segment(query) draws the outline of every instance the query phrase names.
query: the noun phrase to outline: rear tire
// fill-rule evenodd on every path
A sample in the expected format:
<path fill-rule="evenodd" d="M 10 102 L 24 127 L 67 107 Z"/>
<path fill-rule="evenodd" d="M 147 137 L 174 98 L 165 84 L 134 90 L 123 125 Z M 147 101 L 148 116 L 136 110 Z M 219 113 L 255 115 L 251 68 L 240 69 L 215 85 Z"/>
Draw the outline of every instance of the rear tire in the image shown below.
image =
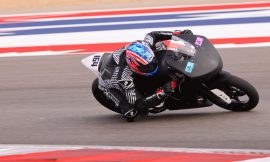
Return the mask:
<path fill-rule="evenodd" d="M 244 80 L 243 79 L 233 75 L 231 75 L 224 83 L 220 84 L 217 84 L 220 86 L 210 89 L 214 89 L 216 88 L 223 91 L 223 92 L 231 98 L 232 102 L 229 104 L 221 100 L 212 101 L 215 103 L 215 104 L 225 109 L 232 111 L 238 112 L 247 111 L 251 110 L 256 107 L 259 101 L 259 96 L 257 90 L 248 82 Z M 248 99 L 248 100 L 245 99 L 249 98 Z"/>
<path fill-rule="evenodd" d="M 95 98 L 100 104 L 109 109 L 112 111 L 116 112 L 117 113 L 121 113 L 119 108 L 115 107 L 113 102 L 107 99 L 103 92 L 104 91 L 101 91 L 98 87 L 98 78 L 97 78 L 93 81 L 92 86 L 92 92 Z"/>

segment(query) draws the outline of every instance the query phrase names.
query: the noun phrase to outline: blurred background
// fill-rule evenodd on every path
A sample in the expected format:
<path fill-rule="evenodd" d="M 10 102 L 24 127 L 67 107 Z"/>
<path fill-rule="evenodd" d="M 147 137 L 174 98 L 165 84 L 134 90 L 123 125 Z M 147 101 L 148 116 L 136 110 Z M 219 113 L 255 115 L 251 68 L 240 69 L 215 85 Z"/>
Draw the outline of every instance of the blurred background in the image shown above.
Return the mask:
<path fill-rule="evenodd" d="M 0 0 L 0 14 L 19 13 L 39 12 L 66 11 L 90 10 L 105 9 L 129 8 L 144 7 L 160 7 L 164 6 L 185 5 L 207 4 L 216 3 L 214 4 L 221 3 L 226 3 L 249 2 L 256 2 L 253 0 L 180 0 L 123 0 Z"/>

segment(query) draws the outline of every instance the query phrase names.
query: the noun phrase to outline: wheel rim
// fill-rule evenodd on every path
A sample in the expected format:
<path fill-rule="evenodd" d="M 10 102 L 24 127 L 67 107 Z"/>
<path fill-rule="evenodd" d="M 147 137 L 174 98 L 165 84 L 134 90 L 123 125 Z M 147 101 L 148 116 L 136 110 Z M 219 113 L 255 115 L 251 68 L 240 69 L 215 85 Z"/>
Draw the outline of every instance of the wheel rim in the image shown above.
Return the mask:
<path fill-rule="evenodd" d="M 249 101 L 250 103 L 250 98 L 249 96 L 245 91 L 240 88 L 233 86 L 231 86 L 224 92 L 228 95 L 232 101 L 232 103 L 228 104 L 229 108 L 231 106 L 239 106 L 239 108 L 248 107 Z"/>
<path fill-rule="evenodd" d="M 226 94 L 228 94 L 228 95 L 232 100 L 236 102 L 245 104 L 248 103 L 249 99 L 249 97 L 247 93 L 239 88 L 232 86 L 230 87 L 229 88 L 229 89 Z"/>

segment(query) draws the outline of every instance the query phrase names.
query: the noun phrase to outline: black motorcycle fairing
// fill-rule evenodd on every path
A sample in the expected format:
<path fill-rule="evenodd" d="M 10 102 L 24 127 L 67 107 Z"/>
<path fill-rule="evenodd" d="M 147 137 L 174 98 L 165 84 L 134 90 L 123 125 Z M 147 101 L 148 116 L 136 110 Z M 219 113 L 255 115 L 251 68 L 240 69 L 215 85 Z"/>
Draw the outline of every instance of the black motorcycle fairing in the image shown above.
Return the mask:
<path fill-rule="evenodd" d="M 169 66 L 184 74 L 186 76 L 192 80 L 199 82 L 204 82 L 208 80 L 212 77 L 217 74 L 222 70 L 223 64 L 222 60 L 217 50 L 213 45 L 206 37 L 197 35 L 178 35 L 178 37 L 188 42 L 194 46 L 196 50 L 196 55 L 187 59 L 183 60 L 179 60 L 172 58 L 167 59 L 166 61 L 168 66 Z M 198 40 L 200 40 L 199 44 Z"/>
<path fill-rule="evenodd" d="M 205 83 L 209 89 L 212 89 L 216 87 L 222 87 L 224 85 L 225 87 L 225 83 L 228 81 L 231 76 L 232 75 L 228 72 L 223 70 L 217 75 L 216 75 L 206 82 Z"/>

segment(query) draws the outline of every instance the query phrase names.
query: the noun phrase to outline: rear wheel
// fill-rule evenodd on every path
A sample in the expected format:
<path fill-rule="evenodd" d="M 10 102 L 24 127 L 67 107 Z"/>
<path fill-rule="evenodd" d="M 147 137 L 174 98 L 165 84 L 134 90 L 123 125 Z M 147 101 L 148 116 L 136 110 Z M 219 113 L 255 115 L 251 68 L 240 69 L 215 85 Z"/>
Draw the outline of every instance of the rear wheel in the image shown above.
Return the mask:
<path fill-rule="evenodd" d="M 102 105 L 107 108 L 115 112 L 120 113 L 120 109 L 116 107 L 115 107 L 113 102 L 107 99 L 103 92 L 104 91 L 101 91 L 98 87 L 98 78 L 97 78 L 93 81 L 92 86 L 92 92 L 97 101 Z"/>
<path fill-rule="evenodd" d="M 251 84 L 244 80 L 236 76 L 231 75 L 225 82 L 214 88 L 212 89 L 218 89 L 222 91 L 230 98 L 231 102 L 229 103 L 226 102 L 220 99 L 213 101 L 215 104 L 225 109 L 232 111 L 240 112 L 243 111 L 248 111 L 256 107 L 259 101 L 259 96 L 257 91 Z"/>

